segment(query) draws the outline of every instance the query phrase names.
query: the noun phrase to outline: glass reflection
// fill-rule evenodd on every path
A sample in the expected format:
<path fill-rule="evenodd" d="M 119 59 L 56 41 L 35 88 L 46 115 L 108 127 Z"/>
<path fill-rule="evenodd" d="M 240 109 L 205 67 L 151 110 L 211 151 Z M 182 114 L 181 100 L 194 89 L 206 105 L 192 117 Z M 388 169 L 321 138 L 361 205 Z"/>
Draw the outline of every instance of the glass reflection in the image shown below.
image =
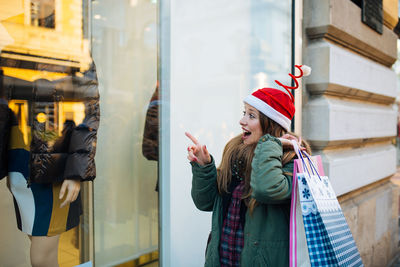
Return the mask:
<path fill-rule="evenodd" d="M 8 183 L 15 205 L 17 227 L 29 236 L 32 250 L 31 265 L 46 264 L 55 267 L 58 261 L 62 267 L 71 264 L 71 254 L 75 265 L 81 262 L 79 255 L 80 245 L 78 241 L 88 239 L 80 234 L 80 218 L 83 210 L 89 207 L 82 207 L 81 198 L 87 186 L 83 181 L 92 181 L 96 176 L 94 158 L 96 150 L 96 136 L 100 118 L 98 85 L 96 69 L 89 50 L 89 41 L 84 34 L 83 16 L 82 12 L 84 4 L 83 0 L 73 0 L 64 5 L 61 1 L 51 0 L 36 0 L 12 1 L 0 0 L 0 82 L 1 125 L 4 134 L 1 139 L 1 175 L 8 175 Z M 61 238 L 60 254 L 58 247 L 60 235 L 68 232 L 68 238 Z M 3 236 L 12 242 L 12 233 L 8 233 Z M 81 259 L 88 258 L 88 255 L 81 254 Z"/>
<path fill-rule="evenodd" d="M 102 97 L 101 112 L 102 116 L 99 134 L 98 151 L 96 158 L 98 169 L 98 177 L 94 186 L 94 204 L 95 258 L 96 266 L 112 266 L 120 264 L 145 264 L 150 263 L 158 265 L 158 194 L 155 189 L 158 175 L 158 147 L 157 74 L 157 6 L 154 1 L 146 0 L 116 1 L 107 0 L 92 2 L 92 49 L 98 72 L 100 93 Z"/>
<path fill-rule="evenodd" d="M 159 158 L 159 113 L 160 107 L 159 90 L 159 86 L 157 82 L 157 86 L 152 96 L 146 112 L 145 124 L 144 128 L 142 144 L 142 153 L 145 158 L 149 160 L 158 162 Z M 155 189 L 158 193 L 159 189 L 159 181 L 157 178 L 157 183 Z"/>

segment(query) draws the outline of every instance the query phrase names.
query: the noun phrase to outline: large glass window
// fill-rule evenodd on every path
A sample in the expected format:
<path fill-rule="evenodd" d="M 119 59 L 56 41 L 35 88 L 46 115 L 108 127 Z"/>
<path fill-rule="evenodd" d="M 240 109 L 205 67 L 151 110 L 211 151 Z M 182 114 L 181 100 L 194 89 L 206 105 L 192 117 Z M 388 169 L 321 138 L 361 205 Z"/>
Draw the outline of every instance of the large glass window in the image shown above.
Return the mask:
<path fill-rule="evenodd" d="M 30 3 L 30 8 L 31 12 L 30 15 L 31 25 L 36 26 L 38 26 L 48 28 L 55 28 L 55 0 L 31 0 Z"/>
<path fill-rule="evenodd" d="M 92 50 L 98 73 L 101 99 L 101 118 L 96 160 L 98 177 L 94 185 L 94 220 L 95 260 L 96 266 L 109 266 L 131 261 L 142 263 L 157 260 L 158 256 L 158 187 L 157 183 L 158 149 L 158 115 L 157 62 L 157 5 L 155 1 L 147 0 L 109 1 L 92 1 Z"/>
<path fill-rule="evenodd" d="M 161 137 L 162 143 L 161 174 L 162 236 L 161 243 L 162 263 L 166 266 L 200 266 L 204 264 L 204 254 L 211 227 L 211 212 L 201 212 L 195 206 L 191 198 L 191 168 L 187 158 L 187 146 L 191 144 L 184 134 L 187 130 L 206 145 L 218 167 L 225 144 L 232 138 L 242 132 L 239 122 L 243 109 L 243 99 L 254 90 L 263 87 L 276 87 L 274 80 L 279 80 L 286 85 L 292 83 L 288 74 L 291 70 L 292 48 L 292 1 L 252 0 L 248 1 L 236 0 L 224 1 L 170 0 L 160 2 L 161 42 L 161 73 L 162 117 L 162 128 Z"/>
<path fill-rule="evenodd" d="M 87 26 L 82 10 L 86 2 L 82 0 L 61 1 L 57 0 L 28 0 L 14 1 L 0 0 L 0 89 L 1 125 L 7 120 L 9 128 L 0 130 L 2 144 L 1 148 L 7 147 L 7 152 L 1 151 L 1 166 L 3 171 L 4 155 L 6 155 L 8 178 L 1 181 L 2 190 L 0 212 L 7 227 L 1 227 L 0 256 L 0 266 L 30 266 L 29 252 L 31 244 L 27 235 L 32 236 L 32 240 L 46 236 L 60 236 L 60 241 L 52 244 L 58 254 L 58 261 L 61 267 L 73 266 L 90 259 L 90 241 L 89 226 L 91 210 L 90 201 L 91 181 L 95 177 L 93 160 L 96 144 L 96 133 L 98 128 L 99 112 L 98 90 L 95 65 L 90 54 L 90 41 L 83 31 Z M 76 180 L 82 187 L 76 201 L 61 209 L 58 194 L 64 180 Z M 6 131 L 8 138 L 3 140 Z M 40 257 L 49 258 L 48 254 Z"/>

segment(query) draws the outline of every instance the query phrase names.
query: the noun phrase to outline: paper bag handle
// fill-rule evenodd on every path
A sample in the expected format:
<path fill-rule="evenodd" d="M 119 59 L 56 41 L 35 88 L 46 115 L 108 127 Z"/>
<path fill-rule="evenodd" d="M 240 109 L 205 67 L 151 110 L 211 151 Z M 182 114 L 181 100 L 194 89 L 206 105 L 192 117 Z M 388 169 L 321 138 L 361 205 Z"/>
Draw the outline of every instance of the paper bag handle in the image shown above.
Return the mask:
<path fill-rule="evenodd" d="M 302 161 L 302 165 L 301 163 L 303 170 L 302 170 L 304 173 L 304 169 L 311 177 L 310 172 L 306 164 L 305 163 L 304 158 L 302 155 L 302 153 L 305 153 L 300 150 L 300 149 L 296 141 L 295 140 L 291 140 L 294 150 L 299 160 L 300 159 Z M 312 173 L 314 174 L 314 170 L 311 168 Z"/>

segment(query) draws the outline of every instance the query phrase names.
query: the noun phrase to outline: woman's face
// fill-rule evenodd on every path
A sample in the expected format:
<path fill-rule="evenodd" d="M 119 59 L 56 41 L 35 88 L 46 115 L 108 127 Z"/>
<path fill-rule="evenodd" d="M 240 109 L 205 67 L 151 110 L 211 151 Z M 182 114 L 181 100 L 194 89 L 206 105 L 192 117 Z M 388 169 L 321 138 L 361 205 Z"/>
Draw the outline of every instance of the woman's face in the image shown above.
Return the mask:
<path fill-rule="evenodd" d="M 239 122 L 242 127 L 243 132 L 242 139 L 244 144 L 251 144 L 256 143 L 260 139 L 263 134 L 260 122 L 260 115 L 258 110 L 252 106 L 251 105 L 245 104 L 245 110 L 244 110 L 242 119 Z"/>

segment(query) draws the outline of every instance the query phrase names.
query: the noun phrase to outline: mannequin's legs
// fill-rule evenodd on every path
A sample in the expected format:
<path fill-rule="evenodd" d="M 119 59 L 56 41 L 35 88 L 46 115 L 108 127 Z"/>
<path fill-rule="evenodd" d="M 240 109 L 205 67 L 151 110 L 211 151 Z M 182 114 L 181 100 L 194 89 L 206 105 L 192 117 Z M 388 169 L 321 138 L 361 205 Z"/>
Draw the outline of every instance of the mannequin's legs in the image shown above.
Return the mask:
<path fill-rule="evenodd" d="M 30 236 L 31 242 L 31 247 L 30 254 L 32 267 L 58 267 L 58 246 L 60 234 L 59 235 L 49 237 L 45 236 Z"/>

